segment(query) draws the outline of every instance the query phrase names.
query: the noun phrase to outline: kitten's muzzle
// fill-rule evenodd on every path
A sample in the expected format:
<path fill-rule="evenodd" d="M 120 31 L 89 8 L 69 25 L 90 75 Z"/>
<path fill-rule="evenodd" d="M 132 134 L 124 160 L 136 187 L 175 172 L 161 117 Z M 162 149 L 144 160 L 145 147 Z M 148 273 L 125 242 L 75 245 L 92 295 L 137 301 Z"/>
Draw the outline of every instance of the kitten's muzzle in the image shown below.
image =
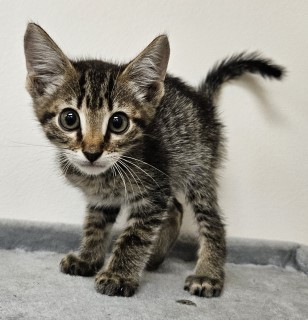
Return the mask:
<path fill-rule="evenodd" d="M 100 158 L 103 152 L 95 152 L 93 153 L 84 151 L 83 153 L 88 160 L 92 163 L 96 161 L 96 160 Z"/>

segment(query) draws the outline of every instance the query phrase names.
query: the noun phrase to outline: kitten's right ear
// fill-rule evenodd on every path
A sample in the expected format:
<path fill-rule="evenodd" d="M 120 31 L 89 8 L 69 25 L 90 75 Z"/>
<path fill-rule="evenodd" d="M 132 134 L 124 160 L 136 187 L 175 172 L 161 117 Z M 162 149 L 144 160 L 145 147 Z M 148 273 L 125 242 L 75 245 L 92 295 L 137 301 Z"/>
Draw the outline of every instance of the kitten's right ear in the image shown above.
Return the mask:
<path fill-rule="evenodd" d="M 57 88 L 63 84 L 64 78 L 68 70 L 72 70 L 73 68 L 69 60 L 46 32 L 39 26 L 33 23 L 29 23 L 24 38 L 24 48 L 26 60 L 26 64 L 28 73 L 27 80 L 27 89 L 32 96 L 36 96 L 51 95 Z"/>

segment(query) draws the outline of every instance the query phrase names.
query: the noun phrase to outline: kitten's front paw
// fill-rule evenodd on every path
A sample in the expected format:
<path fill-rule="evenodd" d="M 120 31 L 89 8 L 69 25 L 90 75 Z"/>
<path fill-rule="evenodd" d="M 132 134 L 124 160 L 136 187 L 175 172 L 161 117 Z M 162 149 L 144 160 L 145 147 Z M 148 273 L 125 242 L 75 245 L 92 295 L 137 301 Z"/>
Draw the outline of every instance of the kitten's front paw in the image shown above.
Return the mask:
<path fill-rule="evenodd" d="M 185 283 L 184 290 L 189 291 L 192 295 L 196 295 L 202 297 L 208 297 L 206 298 L 216 297 L 220 296 L 222 291 L 223 285 L 223 280 L 217 279 L 213 279 L 206 276 L 201 276 L 191 275 L 186 278 Z"/>
<path fill-rule="evenodd" d="M 138 287 L 138 283 L 132 279 L 122 277 L 120 275 L 109 272 L 102 272 L 96 275 L 95 284 L 97 292 L 111 296 L 121 296 L 130 297 L 134 294 Z"/>
<path fill-rule="evenodd" d="M 62 273 L 73 275 L 85 276 L 87 277 L 95 275 L 100 268 L 102 267 L 103 263 L 104 262 L 94 263 L 90 263 L 86 261 L 83 260 L 74 254 L 70 253 L 63 258 L 60 263 L 60 269 Z"/>

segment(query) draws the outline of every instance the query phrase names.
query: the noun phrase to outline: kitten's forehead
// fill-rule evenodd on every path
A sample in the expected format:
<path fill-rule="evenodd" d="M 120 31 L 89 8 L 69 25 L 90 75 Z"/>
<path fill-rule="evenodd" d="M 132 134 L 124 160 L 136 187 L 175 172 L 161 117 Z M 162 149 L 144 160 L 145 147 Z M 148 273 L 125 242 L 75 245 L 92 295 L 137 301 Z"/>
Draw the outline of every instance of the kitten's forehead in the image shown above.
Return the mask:
<path fill-rule="evenodd" d="M 77 62 L 74 66 L 78 74 L 78 92 L 77 92 L 75 105 L 85 116 L 88 128 L 94 126 L 101 126 L 106 127 L 107 123 L 104 124 L 105 120 L 112 114 L 119 111 L 127 114 L 131 117 L 144 118 L 146 121 L 147 114 L 140 103 L 134 99 L 134 97 L 131 93 L 127 84 L 123 79 L 120 80 L 122 72 L 126 67 L 94 60 Z"/>
<path fill-rule="evenodd" d="M 79 81 L 78 79 L 79 87 L 79 91 L 77 95 L 77 108 L 80 109 L 84 106 L 90 110 L 98 110 L 104 108 L 108 108 L 110 112 L 113 106 L 112 95 L 114 88 L 117 76 L 120 72 L 120 68 L 117 66 L 99 61 L 86 61 L 82 62 L 79 62 L 74 65 L 79 75 Z"/>

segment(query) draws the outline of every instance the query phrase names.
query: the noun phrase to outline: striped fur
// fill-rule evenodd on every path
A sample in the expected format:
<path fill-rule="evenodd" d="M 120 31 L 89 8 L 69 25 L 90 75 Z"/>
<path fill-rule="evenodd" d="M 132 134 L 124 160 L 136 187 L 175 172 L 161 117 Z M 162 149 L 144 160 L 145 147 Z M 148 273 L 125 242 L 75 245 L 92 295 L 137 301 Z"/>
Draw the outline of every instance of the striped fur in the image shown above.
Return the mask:
<path fill-rule="evenodd" d="M 182 192 L 194 210 L 199 230 L 200 245 L 199 256 L 194 274 L 185 279 L 185 289 L 192 294 L 207 297 L 215 297 L 221 294 L 224 281 L 224 264 L 226 252 L 225 233 L 217 198 L 217 182 L 216 171 L 219 167 L 224 153 L 224 141 L 221 124 L 217 116 L 213 101 L 224 82 L 248 72 L 258 73 L 274 78 L 280 78 L 284 69 L 254 55 L 241 55 L 225 60 L 211 71 L 198 91 L 166 73 L 169 56 L 169 44 L 166 36 L 159 36 L 129 64 L 117 65 L 97 60 L 73 61 L 68 59 L 46 33 L 37 25 L 29 24 L 25 37 L 25 52 L 28 72 L 27 89 L 32 97 L 35 112 L 48 139 L 58 147 L 58 162 L 63 173 L 70 183 L 84 193 L 88 203 L 81 246 L 78 254 L 69 253 L 61 262 L 61 271 L 68 274 L 86 276 L 96 275 L 95 284 L 98 292 L 109 295 L 132 296 L 137 289 L 143 270 L 157 268 L 178 236 L 183 214 L 182 207 L 176 199 L 177 193 Z M 128 213 L 127 226 L 114 245 L 109 261 L 104 261 L 111 229 L 120 211 L 125 208 Z M 69 130 L 61 123 L 61 113 L 68 109 L 79 121 L 76 128 Z M 117 125 L 127 124 L 121 133 L 112 131 L 110 120 Z"/>

